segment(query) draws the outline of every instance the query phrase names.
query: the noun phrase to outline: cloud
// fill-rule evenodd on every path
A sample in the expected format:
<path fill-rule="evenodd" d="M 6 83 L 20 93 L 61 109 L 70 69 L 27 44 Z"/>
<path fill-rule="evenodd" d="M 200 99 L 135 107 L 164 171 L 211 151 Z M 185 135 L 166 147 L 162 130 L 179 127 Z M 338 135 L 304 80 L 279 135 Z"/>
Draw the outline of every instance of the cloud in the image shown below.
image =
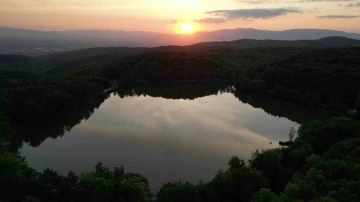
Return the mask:
<path fill-rule="evenodd" d="M 270 3 L 274 3 L 277 1 L 263 0 L 240 0 L 238 1 L 242 3 L 253 4 L 259 4 Z"/>
<path fill-rule="evenodd" d="M 203 18 L 201 19 L 193 19 L 192 22 L 204 24 L 212 24 L 223 23 L 229 20 L 221 18 Z M 172 24 L 177 24 L 183 22 L 188 22 L 185 20 L 168 20 L 164 22 Z"/>
<path fill-rule="evenodd" d="M 170 20 L 165 22 L 172 24 L 176 24 L 180 22 L 179 20 Z"/>
<path fill-rule="evenodd" d="M 360 7 L 360 2 L 356 3 L 351 3 L 346 6 L 348 7 Z"/>
<path fill-rule="evenodd" d="M 344 2 L 350 2 L 355 0 L 288 0 L 287 3 L 295 3 L 312 2 Z M 266 4 L 275 3 L 279 3 L 279 0 L 239 0 L 237 1 L 241 3 L 254 4 Z"/>
<path fill-rule="evenodd" d="M 323 19 L 346 19 L 359 18 L 360 16 L 360 15 L 327 15 L 323 16 L 318 16 L 318 18 Z"/>
<path fill-rule="evenodd" d="M 350 2 L 354 0 L 301 0 L 299 1 L 295 1 L 299 3 L 308 2 Z"/>
<path fill-rule="evenodd" d="M 297 9 L 293 8 L 282 8 L 266 9 L 262 9 L 256 8 L 254 9 L 247 9 L 227 10 L 219 10 L 209 11 L 205 13 L 216 17 L 217 18 L 211 18 L 214 19 L 223 20 L 223 22 L 232 20 L 243 19 L 265 19 L 272 18 L 285 15 L 289 13 L 301 13 L 301 11 Z"/>
<path fill-rule="evenodd" d="M 198 19 L 194 20 L 194 22 L 206 24 L 210 24 L 223 23 L 229 20 L 225 19 L 226 18 L 204 18 L 202 19 Z"/>
<path fill-rule="evenodd" d="M 285 15 L 289 13 L 301 13 L 301 11 L 297 9 L 293 8 L 283 8 L 265 9 L 261 9 L 256 8 L 252 9 L 247 9 L 225 10 L 217 10 L 205 12 L 205 14 L 212 16 L 210 17 L 199 19 L 195 19 L 194 22 L 206 24 L 211 24 L 224 23 L 230 21 L 241 19 L 245 20 L 254 19 L 266 19 Z"/>

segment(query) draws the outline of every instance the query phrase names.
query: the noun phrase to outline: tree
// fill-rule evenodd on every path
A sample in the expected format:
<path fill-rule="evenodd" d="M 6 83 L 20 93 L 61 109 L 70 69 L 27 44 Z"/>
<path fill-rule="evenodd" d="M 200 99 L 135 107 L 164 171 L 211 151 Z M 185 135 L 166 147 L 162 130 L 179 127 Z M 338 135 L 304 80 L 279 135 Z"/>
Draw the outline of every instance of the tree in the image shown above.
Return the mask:
<path fill-rule="evenodd" d="M 285 187 L 287 182 L 291 179 L 291 173 L 284 167 L 283 166 L 281 161 L 282 157 L 282 151 L 279 149 L 274 149 L 270 150 L 266 150 L 260 153 L 258 151 L 254 153 L 252 158 L 249 160 L 251 168 L 252 168 L 259 171 L 269 180 L 271 189 L 273 191 L 276 193 L 280 193 L 284 188 Z"/>
<path fill-rule="evenodd" d="M 157 195 L 157 201 L 160 202 L 200 202 L 202 201 L 200 195 L 195 186 L 188 183 L 176 182 L 172 183 L 170 183 L 164 184 L 160 190 Z"/>
<path fill-rule="evenodd" d="M 253 195 L 262 188 L 268 187 L 268 180 L 258 171 L 246 166 L 244 160 L 240 160 L 238 157 L 234 156 L 229 160 L 229 164 L 230 168 L 225 172 L 219 171 L 211 182 L 216 193 L 218 193 L 219 199 L 222 201 L 230 201 L 228 202 L 237 201 L 250 201 Z"/>
<path fill-rule="evenodd" d="M 7 118 L 5 117 L 1 111 L 0 112 L 0 143 L 6 139 L 7 139 L 7 137 L 10 131 L 10 129 L 8 125 Z"/>
<path fill-rule="evenodd" d="M 314 202 L 335 202 L 337 201 L 329 197 L 322 197 L 314 199 Z"/>
<path fill-rule="evenodd" d="M 74 172 L 70 170 L 67 175 L 67 179 L 70 185 L 73 186 L 78 182 L 79 178 Z"/>
<path fill-rule="evenodd" d="M 103 166 L 104 165 L 100 162 L 95 165 L 95 172 L 90 172 L 82 173 L 80 177 L 75 186 L 76 192 L 77 200 L 102 201 L 116 201 L 145 202 L 149 202 L 152 198 L 152 194 L 149 187 L 147 179 L 142 176 L 138 174 L 128 173 L 124 173 L 123 167 L 117 168 L 113 171 L 109 170 L 108 168 Z"/>
<path fill-rule="evenodd" d="M 296 134 L 296 129 L 295 131 L 294 127 L 291 127 L 288 134 L 289 136 L 289 141 L 292 142 L 294 141 L 294 138 Z"/>
<path fill-rule="evenodd" d="M 220 202 L 219 196 L 218 195 L 214 189 L 213 184 L 211 182 L 205 183 L 201 180 L 199 184 L 196 187 L 203 202 Z"/>
<path fill-rule="evenodd" d="M 278 196 L 272 192 L 271 191 L 270 189 L 263 188 L 255 194 L 253 195 L 252 202 L 278 202 L 279 200 L 279 196 Z"/>
<path fill-rule="evenodd" d="M 356 98 L 355 103 L 355 108 L 357 112 L 358 115 L 360 115 L 360 93 L 359 93 Z"/>
<path fill-rule="evenodd" d="M 39 202 L 41 201 L 31 196 L 26 196 L 22 202 Z"/>
<path fill-rule="evenodd" d="M 233 171 L 240 170 L 244 168 L 245 168 L 245 162 L 244 160 L 240 160 L 237 156 L 232 156 L 228 163 L 229 167 L 230 165 L 230 170 Z"/>
<path fill-rule="evenodd" d="M 78 191 L 80 191 L 86 200 L 101 201 L 107 200 L 110 195 L 111 191 L 111 182 L 101 176 L 97 176 L 95 172 L 88 172 L 86 173 L 81 173 L 79 181 L 76 186 Z"/>

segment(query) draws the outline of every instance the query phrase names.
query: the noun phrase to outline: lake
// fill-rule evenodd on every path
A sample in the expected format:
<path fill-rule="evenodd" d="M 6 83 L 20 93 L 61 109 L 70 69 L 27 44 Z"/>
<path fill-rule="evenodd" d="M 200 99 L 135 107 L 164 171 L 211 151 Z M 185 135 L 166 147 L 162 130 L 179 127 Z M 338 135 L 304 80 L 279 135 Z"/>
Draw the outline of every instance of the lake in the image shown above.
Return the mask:
<path fill-rule="evenodd" d="M 61 119 L 49 122 L 32 130 L 28 130 L 25 135 L 21 135 L 16 142 L 22 154 L 26 159 L 30 166 L 40 171 L 49 167 L 63 174 L 67 173 L 70 169 L 78 173 L 93 170 L 95 164 L 100 161 L 107 167 L 124 166 L 127 172 L 137 172 L 148 178 L 153 191 L 158 191 L 163 183 L 176 180 L 187 181 L 197 183 L 201 178 L 205 181 L 210 180 L 219 169 L 227 169 L 227 163 L 231 156 L 236 155 L 244 159 L 251 157 L 253 151 L 278 147 L 278 141 L 286 141 L 291 127 L 299 128 L 299 124 L 315 116 L 312 112 L 284 102 L 263 97 L 244 95 L 234 95 L 233 88 L 223 85 L 209 85 L 205 83 L 196 84 L 166 85 L 134 88 L 113 92 L 72 114 L 64 115 Z"/>

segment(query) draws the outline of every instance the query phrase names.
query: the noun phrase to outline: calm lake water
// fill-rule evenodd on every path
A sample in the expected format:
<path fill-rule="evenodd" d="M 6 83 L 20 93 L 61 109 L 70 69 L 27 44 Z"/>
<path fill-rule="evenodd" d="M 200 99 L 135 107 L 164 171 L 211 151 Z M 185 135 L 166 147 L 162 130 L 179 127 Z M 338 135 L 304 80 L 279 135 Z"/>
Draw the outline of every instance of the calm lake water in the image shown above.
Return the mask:
<path fill-rule="evenodd" d="M 48 167 L 65 174 L 71 169 L 77 173 L 92 170 L 95 164 L 100 161 L 110 168 L 124 165 L 127 172 L 139 172 L 148 178 L 153 191 L 157 191 L 163 183 L 176 180 L 188 181 L 196 184 L 200 179 L 207 180 L 211 179 L 219 169 L 226 169 L 228 161 L 233 154 L 248 160 L 254 150 L 278 147 L 278 140 L 287 140 L 290 127 L 298 128 L 300 122 L 310 118 L 310 112 L 295 107 L 285 103 L 241 95 L 237 97 L 231 92 L 231 88 L 225 88 L 205 90 L 203 85 L 177 87 L 142 89 L 135 91 L 113 93 L 102 100 L 96 105 L 81 111 L 82 116 L 70 115 L 64 117 L 62 121 L 48 124 L 49 129 L 42 129 L 32 133 L 36 135 L 24 139 L 20 151 L 30 165 L 40 171 Z M 300 117 L 291 115 L 300 113 Z"/>

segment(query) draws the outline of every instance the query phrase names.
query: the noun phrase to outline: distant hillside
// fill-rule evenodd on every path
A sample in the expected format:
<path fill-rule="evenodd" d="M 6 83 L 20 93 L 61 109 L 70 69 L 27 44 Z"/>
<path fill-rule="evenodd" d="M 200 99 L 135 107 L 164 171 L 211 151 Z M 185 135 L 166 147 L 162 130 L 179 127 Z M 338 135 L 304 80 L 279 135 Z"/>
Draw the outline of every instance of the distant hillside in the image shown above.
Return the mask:
<path fill-rule="evenodd" d="M 0 27 L 0 53 L 22 54 L 32 56 L 45 55 L 45 54 L 95 47 L 153 47 L 169 45 L 187 45 L 204 42 L 215 41 L 231 41 L 241 39 L 276 40 L 315 40 L 326 37 L 337 36 L 360 40 L 360 34 L 331 30 L 302 29 L 279 31 L 269 31 L 243 28 L 230 30 L 223 30 L 208 32 L 199 32 L 192 35 L 185 35 L 167 34 L 148 32 L 116 31 L 85 30 L 81 31 L 41 31 L 17 29 Z"/>
<path fill-rule="evenodd" d="M 316 40 L 300 40 L 296 41 L 280 40 L 264 40 L 242 39 L 233 41 L 211 42 L 205 42 L 192 45 L 188 46 L 163 46 L 152 48 L 133 48 L 123 47 L 111 48 L 113 47 L 105 48 L 96 48 L 84 49 L 73 51 L 48 55 L 40 56 L 36 58 L 39 60 L 43 60 L 47 61 L 52 60 L 66 62 L 74 60 L 80 60 L 92 57 L 109 56 L 126 55 L 146 52 L 159 51 L 192 51 L 201 50 L 206 51 L 210 49 L 221 49 L 225 48 L 230 49 L 245 49 L 254 48 L 277 47 L 316 47 L 320 48 L 333 47 L 360 47 L 360 40 L 351 39 L 343 37 L 329 37 Z"/>
<path fill-rule="evenodd" d="M 29 57 L 20 55 L 0 55 L 0 69 L 3 70 L 19 69 L 28 67 L 30 65 L 35 61 L 34 58 Z"/>
<path fill-rule="evenodd" d="M 228 41 L 216 42 L 208 42 L 200 43 L 192 45 L 192 47 L 202 47 L 225 48 L 229 48 L 244 49 L 251 48 L 274 47 L 317 47 L 321 48 L 328 47 L 360 47 L 360 40 L 353 39 L 342 37 L 335 36 L 333 37 L 329 37 L 323 38 L 316 40 L 297 40 L 293 41 L 289 40 L 264 40 L 244 39 L 227 42 Z"/>
<path fill-rule="evenodd" d="M 22 70 L 29 71 L 40 74 L 57 75 L 62 73 L 64 68 L 69 69 L 69 68 L 84 69 L 91 67 L 95 68 L 110 65 L 115 61 L 119 61 L 123 58 L 134 55 L 143 54 L 147 57 L 146 53 L 161 52 L 168 54 L 171 52 L 203 53 L 221 50 L 233 50 L 246 49 L 269 48 L 269 51 L 279 48 L 302 48 L 313 48 L 356 47 L 360 47 L 360 40 L 351 39 L 342 37 L 329 37 L 316 40 L 299 40 L 295 41 L 281 40 L 262 40 L 244 39 L 227 42 L 228 41 L 216 42 L 208 42 L 200 43 L 188 46 L 162 46 L 151 48 L 110 47 L 106 48 L 92 48 L 53 54 L 40 56 L 33 58 L 25 56 L 11 55 L 0 55 L 0 70 Z"/>

